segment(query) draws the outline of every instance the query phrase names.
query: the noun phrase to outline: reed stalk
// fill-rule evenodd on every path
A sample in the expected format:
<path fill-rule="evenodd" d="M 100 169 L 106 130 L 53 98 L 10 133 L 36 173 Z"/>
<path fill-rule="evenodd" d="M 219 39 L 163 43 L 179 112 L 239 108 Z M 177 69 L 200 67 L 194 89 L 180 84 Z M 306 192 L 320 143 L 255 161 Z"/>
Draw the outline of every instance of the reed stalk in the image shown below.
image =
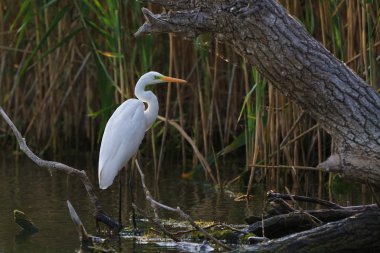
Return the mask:
<path fill-rule="evenodd" d="M 263 174 L 269 187 L 279 188 L 280 182 L 297 182 L 305 175 L 303 171 L 289 169 L 277 170 L 268 170 L 264 167 L 249 167 L 248 165 L 264 165 L 314 166 L 329 156 L 332 144 L 329 136 L 306 114 L 294 103 L 279 92 L 227 45 L 219 42 L 209 35 L 203 35 L 192 40 L 169 35 L 154 36 L 135 39 L 132 35 L 142 21 L 139 1 L 119 0 L 51 1 L 45 4 L 37 1 L 24 0 L 13 2 L 0 2 L 0 103 L 11 116 L 32 145 L 39 146 L 42 152 L 60 152 L 66 148 L 99 150 L 99 142 L 106 122 L 115 108 L 126 99 L 133 97 L 134 85 L 141 74 L 151 70 L 188 79 L 190 87 L 171 86 L 167 89 L 154 88 L 160 103 L 160 114 L 171 120 L 176 120 L 209 164 L 219 185 L 230 179 L 223 177 L 224 162 L 235 157 L 241 160 L 239 168 L 231 172 L 235 176 L 241 174 L 248 191 Z M 307 0 L 303 1 L 282 0 L 281 2 L 321 43 L 378 90 L 379 63 L 376 56 L 380 53 L 380 33 L 379 29 L 380 1 Z M 199 166 L 199 155 L 192 151 L 183 135 L 165 122 L 154 124 L 140 150 L 142 155 L 151 159 L 158 180 L 160 170 L 171 157 L 181 157 L 182 172 L 195 175 Z M 312 172 L 304 178 L 318 180 L 320 187 L 326 182 L 332 183 L 332 177 L 318 172 Z M 13 140 L 4 126 L 0 121 L 0 146 L 7 146 Z M 307 192 L 311 186 L 306 184 L 303 189 Z M 319 193 L 324 194 L 325 188 L 319 187 Z"/>

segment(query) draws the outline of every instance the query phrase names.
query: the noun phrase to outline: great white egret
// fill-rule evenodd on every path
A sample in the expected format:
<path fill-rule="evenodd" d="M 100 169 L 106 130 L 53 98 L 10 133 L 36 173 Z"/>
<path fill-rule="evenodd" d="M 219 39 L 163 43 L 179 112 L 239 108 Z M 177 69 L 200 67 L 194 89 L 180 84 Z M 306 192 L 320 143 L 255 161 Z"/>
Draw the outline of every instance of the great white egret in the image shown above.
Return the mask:
<path fill-rule="evenodd" d="M 153 92 L 144 90 L 147 85 L 166 82 L 187 83 L 184 80 L 165 76 L 157 72 L 152 71 L 143 75 L 138 81 L 135 87 L 135 95 L 138 99 L 129 99 L 120 105 L 115 111 L 107 123 L 105 128 L 101 143 L 98 168 L 99 188 L 104 189 L 109 187 L 118 173 L 126 164 L 137 151 L 143 139 L 145 131 L 149 129 L 154 122 L 158 114 L 159 107 L 157 98 Z M 147 108 L 145 109 L 144 103 L 147 103 Z"/>

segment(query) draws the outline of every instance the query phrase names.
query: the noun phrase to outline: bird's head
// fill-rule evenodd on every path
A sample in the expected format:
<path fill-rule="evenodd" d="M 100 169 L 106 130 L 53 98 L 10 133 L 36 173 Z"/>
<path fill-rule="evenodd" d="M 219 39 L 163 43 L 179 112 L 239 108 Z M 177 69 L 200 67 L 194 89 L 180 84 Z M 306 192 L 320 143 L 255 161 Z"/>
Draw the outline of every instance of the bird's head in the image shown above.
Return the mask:
<path fill-rule="evenodd" d="M 186 83 L 188 82 L 185 80 L 171 77 L 165 76 L 159 73 L 154 71 L 151 71 L 141 76 L 141 78 L 139 79 L 144 80 L 144 83 L 149 84 L 154 84 L 167 82 Z"/>

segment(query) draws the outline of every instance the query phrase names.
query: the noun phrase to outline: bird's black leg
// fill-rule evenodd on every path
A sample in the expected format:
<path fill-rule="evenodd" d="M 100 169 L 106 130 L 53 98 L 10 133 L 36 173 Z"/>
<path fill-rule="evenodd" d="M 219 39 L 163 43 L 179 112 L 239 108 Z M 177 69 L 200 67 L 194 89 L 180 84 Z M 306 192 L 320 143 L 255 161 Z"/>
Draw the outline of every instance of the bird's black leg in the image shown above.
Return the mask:
<path fill-rule="evenodd" d="M 138 231 L 137 230 L 137 227 L 135 211 L 133 207 L 132 208 L 132 203 L 134 203 L 134 191 L 133 193 L 134 187 L 134 171 L 134 166 L 131 166 L 131 167 L 128 184 L 129 186 L 130 201 L 131 205 L 132 215 L 132 224 L 134 232 Z"/>
<path fill-rule="evenodd" d="M 124 180 L 125 175 L 124 170 L 125 172 L 125 167 L 123 167 L 120 173 L 119 178 L 119 223 L 121 227 L 122 225 L 122 196 Z"/>

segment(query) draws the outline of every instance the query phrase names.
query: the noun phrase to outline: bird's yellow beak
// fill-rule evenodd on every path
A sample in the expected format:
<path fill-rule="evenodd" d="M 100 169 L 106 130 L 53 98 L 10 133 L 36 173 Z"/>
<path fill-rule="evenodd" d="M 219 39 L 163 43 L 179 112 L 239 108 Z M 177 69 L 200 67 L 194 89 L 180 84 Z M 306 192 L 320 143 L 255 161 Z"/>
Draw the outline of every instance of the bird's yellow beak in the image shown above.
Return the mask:
<path fill-rule="evenodd" d="M 162 76 L 161 79 L 162 80 L 166 82 L 170 82 L 181 83 L 187 83 L 187 81 L 182 79 L 174 78 L 172 77 Z"/>

